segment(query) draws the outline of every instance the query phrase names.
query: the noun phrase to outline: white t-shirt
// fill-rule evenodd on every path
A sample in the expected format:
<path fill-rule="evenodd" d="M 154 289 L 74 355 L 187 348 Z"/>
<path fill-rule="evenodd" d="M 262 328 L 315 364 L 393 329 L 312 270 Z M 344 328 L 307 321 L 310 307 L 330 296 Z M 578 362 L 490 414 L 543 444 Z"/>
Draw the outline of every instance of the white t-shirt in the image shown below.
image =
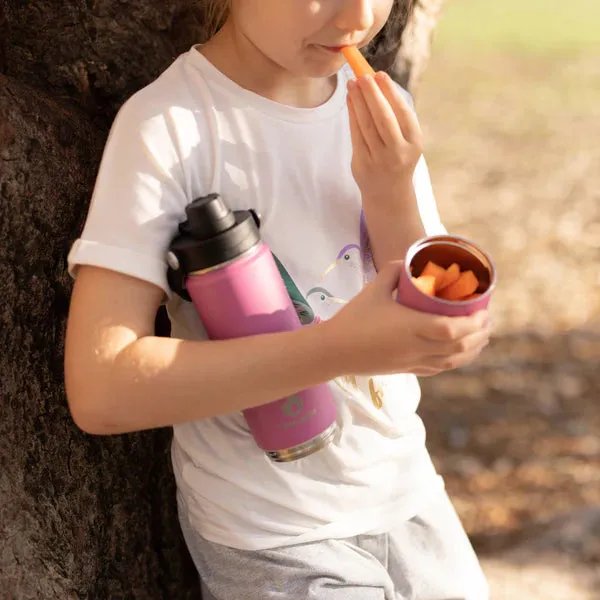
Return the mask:
<path fill-rule="evenodd" d="M 283 265 L 318 317 L 325 320 L 361 290 L 372 269 L 361 225 L 361 198 L 350 169 L 352 151 L 345 98 L 348 68 L 339 71 L 337 89 L 327 103 L 310 110 L 282 105 L 237 86 L 193 48 L 176 59 L 160 77 L 128 100 L 117 115 L 107 142 L 84 231 L 69 253 L 69 269 L 74 276 L 78 264 L 99 266 L 149 281 L 165 290 L 174 338 L 205 339 L 205 331 L 191 304 L 170 293 L 166 278 L 166 251 L 189 201 L 212 192 L 219 192 L 233 210 L 252 208 L 260 212 L 262 237 Z M 337 405 L 340 433 L 326 449 L 288 465 L 272 463 L 254 442 L 241 412 L 175 426 L 172 453 L 176 481 L 194 527 L 207 540 L 242 549 L 257 549 L 385 531 L 414 515 L 443 484 L 426 452 L 424 427 L 416 412 L 421 393 L 415 375 L 399 374 L 391 376 L 345 378 L 330 383 Z M 422 159 L 413 178 L 421 214 L 428 235 L 443 232 L 425 163 Z M 383 408 L 376 409 L 372 394 L 383 400 Z"/>

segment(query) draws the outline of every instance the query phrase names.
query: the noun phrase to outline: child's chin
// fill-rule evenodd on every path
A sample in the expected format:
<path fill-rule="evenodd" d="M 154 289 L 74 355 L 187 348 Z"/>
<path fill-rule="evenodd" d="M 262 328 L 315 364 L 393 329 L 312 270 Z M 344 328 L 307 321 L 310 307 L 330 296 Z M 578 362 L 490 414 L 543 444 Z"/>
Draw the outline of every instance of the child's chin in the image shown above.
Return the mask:
<path fill-rule="evenodd" d="M 325 78 L 330 77 L 336 74 L 344 64 L 344 60 L 334 60 L 336 59 L 319 64 L 312 64 L 308 66 L 306 75 L 310 77 L 317 78 Z"/>

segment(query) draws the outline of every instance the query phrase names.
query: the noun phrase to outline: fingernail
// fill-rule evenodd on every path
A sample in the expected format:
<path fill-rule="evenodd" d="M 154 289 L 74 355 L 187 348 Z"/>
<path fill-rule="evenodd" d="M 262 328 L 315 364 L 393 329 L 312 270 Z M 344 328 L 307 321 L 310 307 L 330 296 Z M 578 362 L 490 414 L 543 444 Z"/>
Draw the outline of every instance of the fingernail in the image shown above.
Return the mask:
<path fill-rule="evenodd" d="M 352 91 L 356 86 L 356 81 L 354 80 L 349 80 L 347 83 L 347 87 L 348 91 Z"/>
<path fill-rule="evenodd" d="M 382 82 L 386 80 L 387 79 L 387 75 L 384 71 L 380 71 L 376 73 L 375 78 L 378 80 Z"/>

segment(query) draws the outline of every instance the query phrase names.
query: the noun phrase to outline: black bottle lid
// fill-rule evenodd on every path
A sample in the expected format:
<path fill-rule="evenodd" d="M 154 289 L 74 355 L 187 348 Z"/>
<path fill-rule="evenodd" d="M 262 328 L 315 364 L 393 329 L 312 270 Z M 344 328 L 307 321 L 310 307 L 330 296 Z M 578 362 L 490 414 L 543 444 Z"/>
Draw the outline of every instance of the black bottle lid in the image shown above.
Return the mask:
<path fill-rule="evenodd" d="M 191 273 L 214 268 L 234 260 L 252 248 L 260 242 L 259 219 L 254 211 L 231 211 L 219 194 L 211 194 L 194 200 L 186 208 L 186 221 L 180 224 L 178 233 L 171 242 L 168 258 L 168 278 L 171 288 L 184 298 L 190 299 L 185 290 L 185 278 Z"/>

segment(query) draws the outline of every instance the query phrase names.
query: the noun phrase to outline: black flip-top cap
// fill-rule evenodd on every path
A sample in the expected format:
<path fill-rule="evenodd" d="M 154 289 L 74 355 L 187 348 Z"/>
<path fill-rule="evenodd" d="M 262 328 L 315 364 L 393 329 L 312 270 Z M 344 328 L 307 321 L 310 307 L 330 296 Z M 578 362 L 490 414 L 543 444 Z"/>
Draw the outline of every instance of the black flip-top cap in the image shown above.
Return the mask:
<path fill-rule="evenodd" d="M 176 262 L 171 255 L 169 273 L 170 279 L 174 278 L 176 272 L 183 278 L 191 273 L 215 267 L 234 260 L 255 246 L 261 240 L 256 217 L 252 211 L 231 211 L 219 194 L 212 194 L 208 196 L 196 199 L 186 208 L 186 221 L 180 224 L 178 235 L 171 241 L 170 252 L 176 258 Z"/>
<path fill-rule="evenodd" d="M 235 215 L 225 204 L 222 199 L 218 194 L 211 194 L 208 196 L 196 199 L 186 207 L 186 213 L 187 221 L 181 226 L 193 233 L 194 237 L 201 239 L 206 239 L 223 232 L 235 225 Z"/>

